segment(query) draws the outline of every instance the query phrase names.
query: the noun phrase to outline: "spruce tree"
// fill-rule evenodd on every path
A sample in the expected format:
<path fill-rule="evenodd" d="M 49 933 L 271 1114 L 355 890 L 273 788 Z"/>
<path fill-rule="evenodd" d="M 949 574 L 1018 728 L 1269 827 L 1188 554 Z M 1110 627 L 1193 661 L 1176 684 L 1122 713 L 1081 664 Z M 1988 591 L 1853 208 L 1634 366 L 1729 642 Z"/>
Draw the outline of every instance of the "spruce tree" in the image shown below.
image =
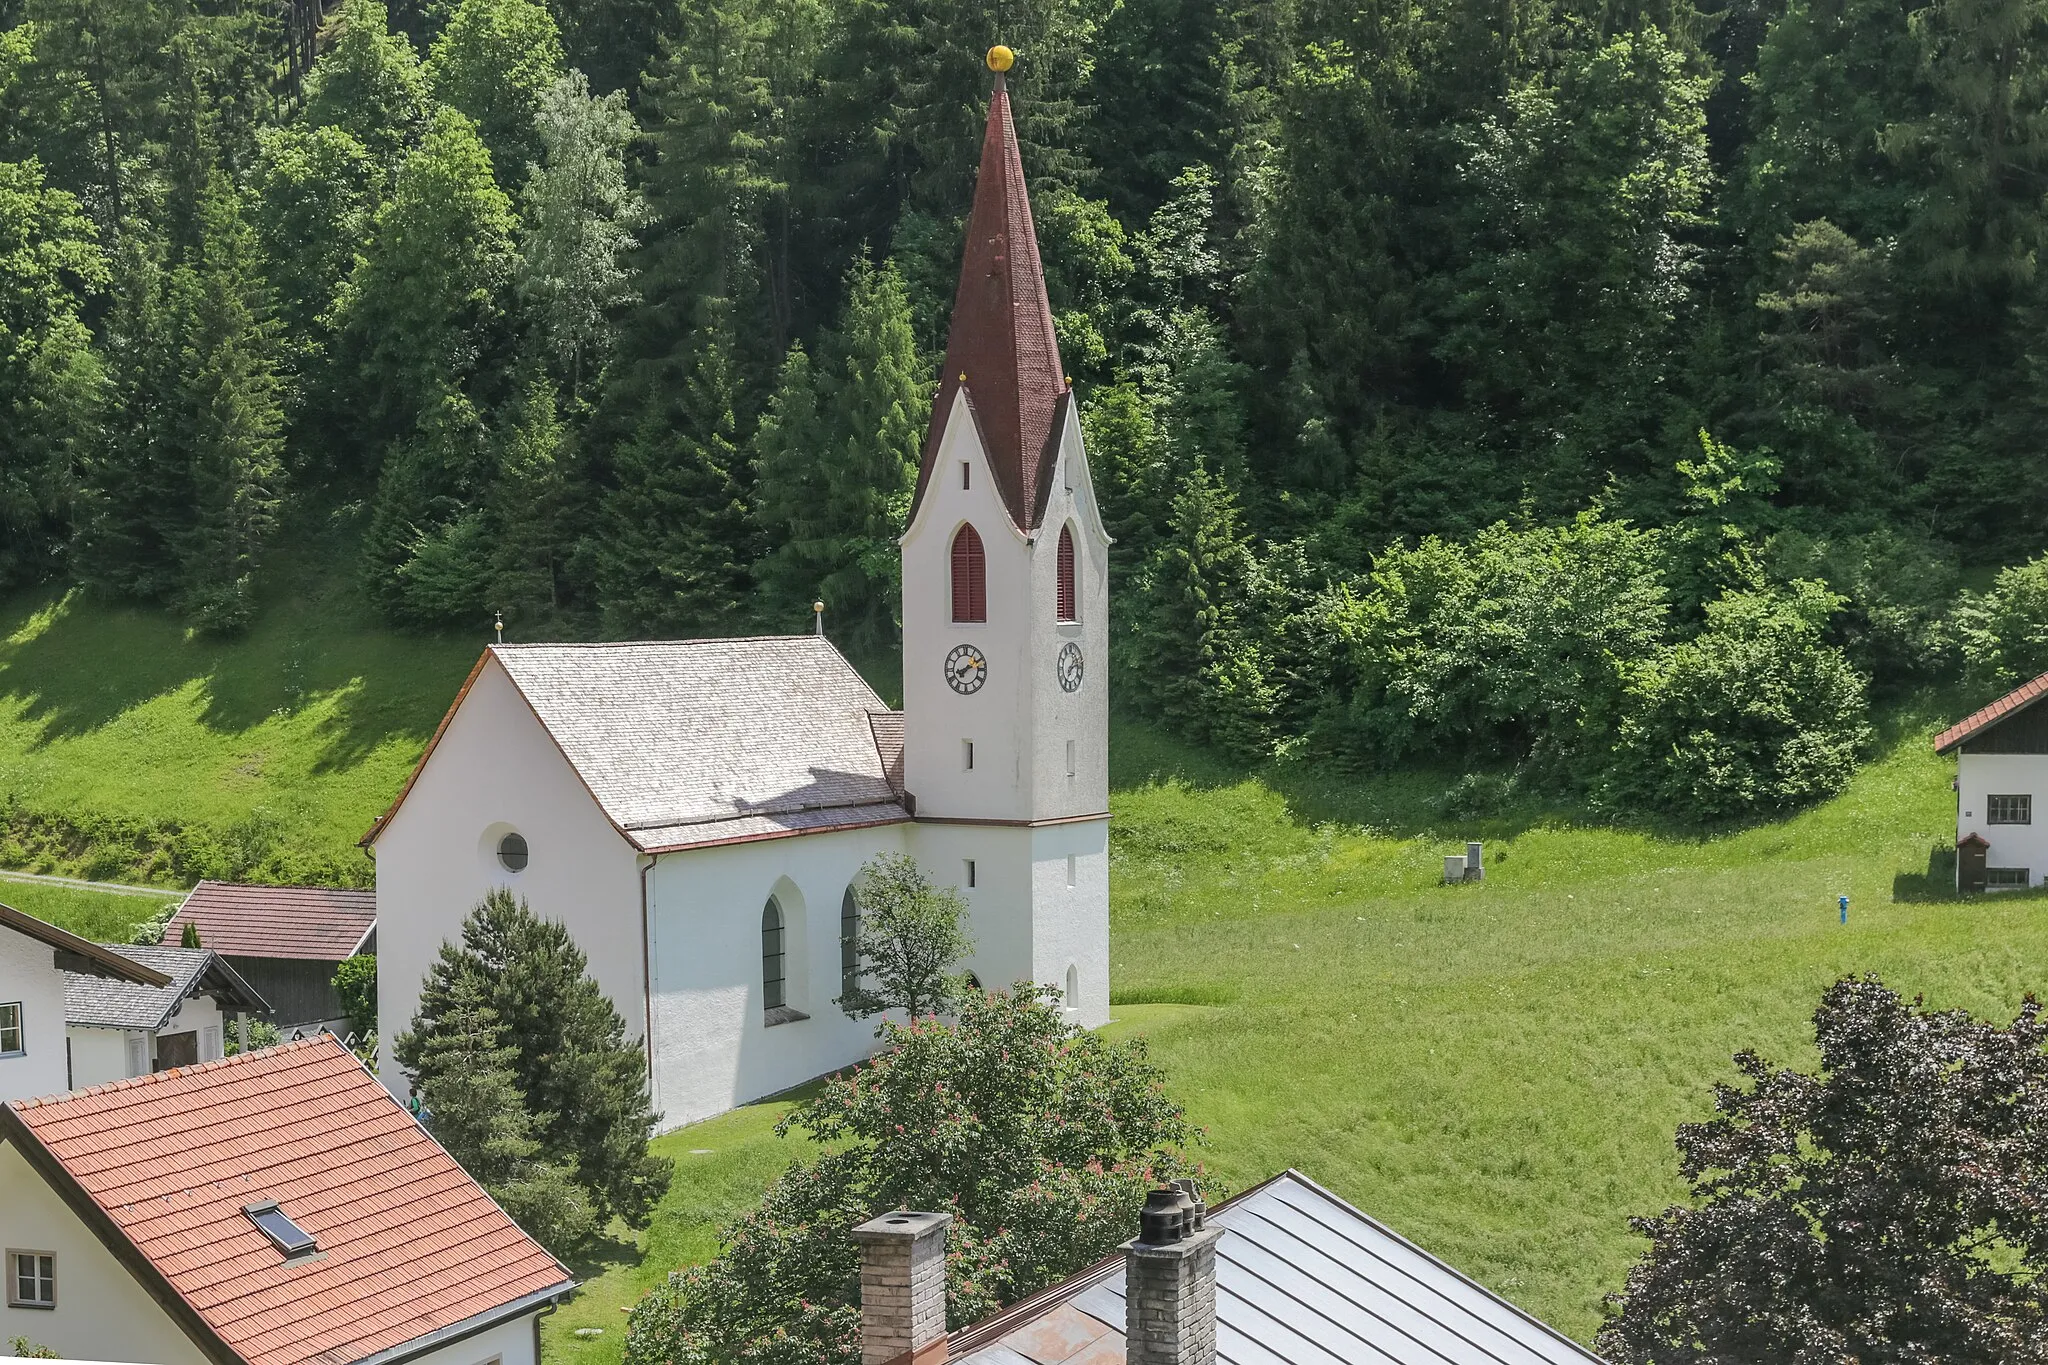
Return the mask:
<path fill-rule="evenodd" d="M 419 1043 L 417 1080 L 424 1116 L 434 1137 L 522 1228 L 558 1256 L 574 1255 L 599 1229 L 588 1197 L 575 1181 L 574 1167 L 548 1158 L 535 1132 L 550 1116 L 533 1114 L 516 1076 L 517 1050 L 504 1041 L 505 1030 L 481 982 L 472 975 L 452 980 L 436 1032 Z"/>
<path fill-rule="evenodd" d="M 1183 734 L 1245 756 L 1257 756 L 1267 745 L 1275 697 L 1267 678 L 1268 662 L 1243 620 L 1252 558 L 1231 491 L 1199 462 L 1184 477 L 1173 498 L 1165 532 L 1143 573 L 1126 664 L 1143 663 L 1122 670 L 1143 706 Z"/>
<path fill-rule="evenodd" d="M 730 633 L 739 628 L 749 569 L 754 559 L 752 530 L 745 510 L 748 478 L 740 448 L 731 337 L 722 306 L 713 305 L 680 388 L 666 404 L 650 405 L 634 435 L 613 454 L 614 486 L 604 495 L 591 551 L 600 617 L 608 634 L 630 637 Z"/>
<path fill-rule="evenodd" d="M 169 276 L 160 246 L 130 234 L 116 257 L 105 341 L 108 378 L 103 433 L 81 471 L 75 563 L 81 580 L 104 594 L 153 601 L 166 601 L 177 588 L 178 566 L 173 541 L 191 499 L 190 466 L 178 456 L 176 441 L 179 345 L 169 301 Z"/>
<path fill-rule="evenodd" d="M 181 339 L 177 448 L 188 466 L 192 498 L 189 514 L 171 532 L 179 568 L 178 605 L 203 629 L 232 632 L 246 624 L 253 611 L 254 576 L 273 530 L 282 484 L 282 415 L 276 370 L 275 324 L 253 231 L 243 215 L 241 199 L 222 172 L 215 171 L 200 208 L 204 237 L 199 258 L 181 269 L 172 289 L 174 324 Z"/>
<path fill-rule="evenodd" d="M 342 386 L 363 439 L 375 447 L 384 440 L 416 431 L 449 392 L 469 394 L 472 381 L 489 378 L 502 358 L 509 335 L 504 303 L 516 260 L 510 200 L 492 179 L 489 157 L 469 120 L 456 110 L 442 108 L 419 146 L 401 166 L 390 198 L 378 212 L 369 247 L 335 304 L 341 320 L 338 360 L 349 367 Z"/>
<path fill-rule="evenodd" d="M 616 1215 L 641 1228 L 669 1182 L 672 1164 L 646 1150 L 654 1119 L 649 1104 L 644 1050 L 626 1037 L 624 1021 L 587 972 L 587 958 L 561 924 L 540 919 L 507 889 L 497 888 L 464 921 L 461 945 L 445 944 L 422 985 L 419 1010 L 411 1030 L 395 1039 L 395 1056 L 414 1077 L 429 1075 L 432 1050 L 471 1001 L 482 1001 L 496 1012 L 518 1089 L 524 1095 L 547 1160 L 568 1166 L 601 1221 Z"/>
<path fill-rule="evenodd" d="M 565 579 L 573 551 L 572 519 L 578 509 L 568 467 L 569 430 L 559 413 L 555 388 L 545 377 L 535 377 L 519 392 L 500 425 L 497 470 L 484 500 L 490 541 L 489 605 L 532 634 L 534 626 L 558 620 L 564 607 Z"/>
<path fill-rule="evenodd" d="M 756 437 L 756 462 L 762 478 L 757 504 L 765 542 L 775 547 L 761 565 L 761 581 L 773 590 L 773 610 L 791 619 L 816 595 L 827 602 L 837 635 L 858 653 L 884 649 L 893 643 L 900 611 L 900 559 L 897 543 L 905 524 L 928 414 L 929 392 L 914 340 L 906 289 L 893 264 L 878 269 L 862 259 L 847 277 L 845 310 L 824 351 L 827 366 L 814 385 L 801 351 L 792 352 L 772 410 Z"/>
<path fill-rule="evenodd" d="M 38 162 L 0 163 L 0 420 L 8 435 L 0 443 L 0 586 L 41 580 L 57 568 L 66 530 L 65 489 L 96 440 L 104 402 L 105 372 L 82 316 L 87 303 L 106 286 L 110 275 L 92 226 L 75 196 L 48 186 Z"/>
<path fill-rule="evenodd" d="M 408 37 L 390 31 L 386 6 L 379 0 L 344 0 L 334 43 L 316 65 L 308 91 L 306 115 L 310 127 L 336 126 L 347 132 L 387 166 L 395 166 L 429 123 L 431 101 L 426 74 Z"/>
<path fill-rule="evenodd" d="M 547 9 L 531 0 L 463 0 L 431 49 L 426 70 L 435 98 L 470 117 L 489 152 L 500 184 L 511 191 L 525 180 L 529 163 L 539 159 L 542 149 L 534 124 L 549 90 L 563 74 L 564 62 L 559 33 Z"/>

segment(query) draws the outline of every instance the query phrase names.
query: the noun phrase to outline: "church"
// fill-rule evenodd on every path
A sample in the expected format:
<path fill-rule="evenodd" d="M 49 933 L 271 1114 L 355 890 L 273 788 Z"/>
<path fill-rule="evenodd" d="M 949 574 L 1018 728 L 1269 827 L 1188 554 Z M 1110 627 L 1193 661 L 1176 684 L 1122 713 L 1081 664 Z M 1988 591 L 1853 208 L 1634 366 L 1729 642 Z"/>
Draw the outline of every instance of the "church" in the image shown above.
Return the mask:
<path fill-rule="evenodd" d="M 407 1092 L 390 1043 L 413 1020 L 424 973 L 489 889 L 508 886 L 539 914 L 565 924 L 623 1018 L 646 1042 L 654 1106 L 664 1129 L 704 1118 L 859 1060 L 873 1049 L 873 1021 L 851 1019 L 833 1003 L 852 971 L 858 869 L 880 853 L 907 854 L 966 900 L 976 949 L 966 965 L 990 989 L 1027 979 L 1061 989 L 1072 1021 L 1091 1027 L 1108 1019 L 1107 537 L 1095 498 L 1073 391 L 1062 370 L 1004 77 L 1001 48 L 945 358 L 902 548 L 904 709 L 891 711 L 822 635 L 593 644 L 497 644 L 484 651 L 398 797 L 363 838 L 377 865 L 380 1075 L 396 1094 Z"/>

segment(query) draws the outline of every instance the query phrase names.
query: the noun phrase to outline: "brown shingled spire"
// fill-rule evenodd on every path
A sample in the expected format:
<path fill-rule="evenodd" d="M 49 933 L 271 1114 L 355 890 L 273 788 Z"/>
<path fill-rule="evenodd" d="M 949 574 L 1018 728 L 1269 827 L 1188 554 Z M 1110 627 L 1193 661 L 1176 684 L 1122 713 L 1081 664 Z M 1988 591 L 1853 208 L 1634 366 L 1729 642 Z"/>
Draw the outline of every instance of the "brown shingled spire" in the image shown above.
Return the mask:
<path fill-rule="evenodd" d="M 997 69 L 944 366 L 925 445 L 918 491 L 921 500 L 957 389 L 965 388 L 1000 492 L 1017 526 L 1030 531 L 1042 517 L 1067 392 L 1005 83 L 998 60 L 1007 66 L 1007 49 L 995 49 L 990 64 Z"/>

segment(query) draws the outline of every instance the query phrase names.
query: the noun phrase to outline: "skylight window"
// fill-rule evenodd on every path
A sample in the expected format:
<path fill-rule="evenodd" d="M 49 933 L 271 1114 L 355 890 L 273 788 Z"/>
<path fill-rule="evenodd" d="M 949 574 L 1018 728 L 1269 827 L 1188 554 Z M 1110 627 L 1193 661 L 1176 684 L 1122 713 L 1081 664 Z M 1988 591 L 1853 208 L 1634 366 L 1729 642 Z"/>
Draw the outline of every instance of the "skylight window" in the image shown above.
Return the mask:
<path fill-rule="evenodd" d="M 316 1239 L 297 1225 L 291 1218 L 282 1211 L 275 1200 L 245 1205 L 244 1211 L 254 1224 L 283 1252 L 287 1259 L 305 1255 L 318 1249 Z"/>

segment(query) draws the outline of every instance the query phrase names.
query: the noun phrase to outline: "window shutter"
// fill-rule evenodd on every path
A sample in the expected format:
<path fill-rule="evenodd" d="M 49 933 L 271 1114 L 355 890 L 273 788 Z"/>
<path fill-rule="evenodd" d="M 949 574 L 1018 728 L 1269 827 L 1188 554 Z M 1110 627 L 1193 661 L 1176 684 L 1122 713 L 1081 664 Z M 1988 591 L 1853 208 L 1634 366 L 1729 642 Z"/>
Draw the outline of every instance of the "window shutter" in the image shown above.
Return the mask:
<path fill-rule="evenodd" d="M 980 537 L 971 525 L 963 525 L 956 534 L 952 546 L 952 618 L 955 622 L 972 623 L 985 622 L 987 618 L 984 551 Z"/>
<path fill-rule="evenodd" d="M 1057 549 L 1057 620 L 1061 622 L 1077 621 L 1076 563 L 1071 527 L 1062 526 Z"/>

